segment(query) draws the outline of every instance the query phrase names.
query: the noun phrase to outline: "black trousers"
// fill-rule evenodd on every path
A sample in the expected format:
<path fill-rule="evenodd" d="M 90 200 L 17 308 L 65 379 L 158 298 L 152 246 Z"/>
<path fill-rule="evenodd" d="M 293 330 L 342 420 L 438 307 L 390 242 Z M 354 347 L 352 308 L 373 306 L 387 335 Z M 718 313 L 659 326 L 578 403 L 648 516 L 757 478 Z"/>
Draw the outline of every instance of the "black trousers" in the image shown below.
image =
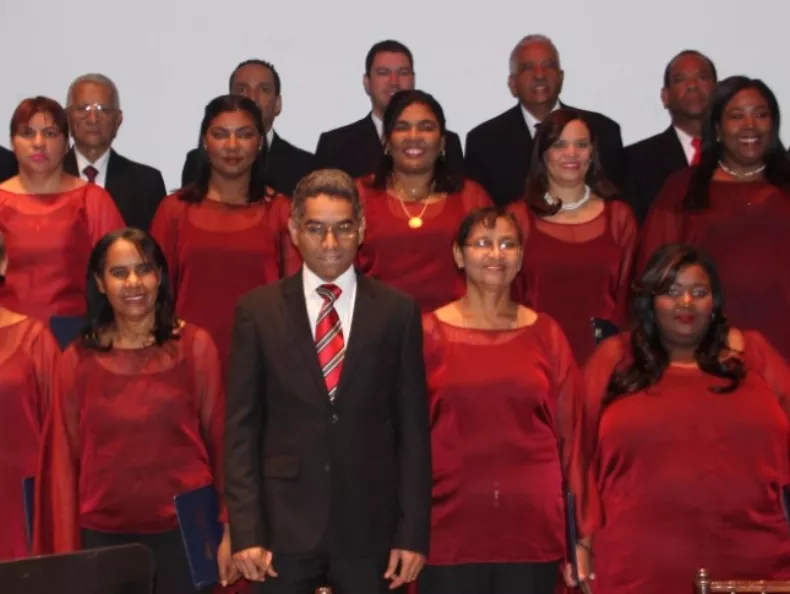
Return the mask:
<path fill-rule="evenodd" d="M 135 534 L 99 532 L 90 530 L 82 530 L 82 547 L 86 549 L 137 543 L 147 546 L 153 553 L 155 564 L 155 573 L 154 594 L 193 594 L 197 592 L 210 592 L 211 588 L 196 590 L 193 585 L 187 560 L 180 534 L 178 530 L 155 534 Z"/>
<path fill-rule="evenodd" d="M 486 564 L 466 564 L 442 566 L 428 565 L 423 569 L 418 580 L 418 594 L 554 594 L 560 574 L 559 562 L 549 562 L 547 563 L 508 563 Z"/>

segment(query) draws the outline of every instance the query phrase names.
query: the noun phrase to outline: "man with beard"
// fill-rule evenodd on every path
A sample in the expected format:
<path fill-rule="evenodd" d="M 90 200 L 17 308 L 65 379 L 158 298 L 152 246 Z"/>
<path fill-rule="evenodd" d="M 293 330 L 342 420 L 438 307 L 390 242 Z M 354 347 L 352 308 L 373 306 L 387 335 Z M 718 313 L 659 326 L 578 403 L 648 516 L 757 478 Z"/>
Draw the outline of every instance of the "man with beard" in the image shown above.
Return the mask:
<path fill-rule="evenodd" d="M 627 147 L 625 151 L 627 174 L 625 189 L 626 196 L 640 223 L 644 220 L 652 203 L 669 175 L 690 165 L 696 165 L 700 151 L 703 117 L 708 106 L 709 97 L 717 81 L 717 72 L 714 64 L 707 56 L 695 50 L 685 50 L 673 58 L 666 67 L 661 95 L 662 103 L 671 115 L 671 124 L 665 131 Z"/>

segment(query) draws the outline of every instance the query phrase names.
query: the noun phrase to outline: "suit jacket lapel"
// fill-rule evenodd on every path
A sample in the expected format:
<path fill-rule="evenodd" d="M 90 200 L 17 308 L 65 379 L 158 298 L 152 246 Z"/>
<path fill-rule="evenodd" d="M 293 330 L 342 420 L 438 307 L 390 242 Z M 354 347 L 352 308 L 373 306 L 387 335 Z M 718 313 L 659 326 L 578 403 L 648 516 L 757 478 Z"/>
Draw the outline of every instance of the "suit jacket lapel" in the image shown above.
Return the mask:
<path fill-rule="evenodd" d="M 369 114 L 362 122 L 365 127 L 366 132 L 365 137 L 365 151 L 374 151 L 379 155 L 383 155 L 383 148 L 381 139 L 378 134 L 375 124 L 373 122 L 372 115 Z"/>
<path fill-rule="evenodd" d="M 346 350 L 338 390 L 338 399 L 342 399 L 360 354 L 369 346 L 369 336 L 375 336 L 377 323 L 380 318 L 376 316 L 375 292 L 371 282 L 361 274 L 357 274 L 357 291 L 352 318 L 352 331 L 346 342 Z"/>
<path fill-rule="evenodd" d="M 671 124 L 668 129 L 664 132 L 662 140 L 665 147 L 663 153 L 667 162 L 668 170 L 675 170 L 682 169 L 688 166 L 688 162 L 685 151 L 678 137 L 677 133 Z"/>
<path fill-rule="evenodd" d="M 327 390 L 318 360 L 315 343 L 307 312 L 301 271 L 283 281 L 282 286 L 283 299 L 282 303 L 289 337 L 293 343 L 303 360 L 305 373 L 309 376 L 316 389 L 315 394 L 319 395 L 324 401 L 328 402 Z M 314 398 L 308 398 L 312 403 Z"/>
<path fill-rule="evenodd" d="M 124 173 L 117 154 L 112 148 L 108 159 L 106 176 L 105 177 L 105 188 L 113 197 L 117 204 L 124 192 L 123 189 L 125 185 L 124 181 Z"/>
<path fill-rule="evenodd" d="M 64 159 L 63 166 L 65 172 L 71 175 L 79 177 L 79 173 L 77 165 L 76 157 L 73 146 L 67 153 Z"/>

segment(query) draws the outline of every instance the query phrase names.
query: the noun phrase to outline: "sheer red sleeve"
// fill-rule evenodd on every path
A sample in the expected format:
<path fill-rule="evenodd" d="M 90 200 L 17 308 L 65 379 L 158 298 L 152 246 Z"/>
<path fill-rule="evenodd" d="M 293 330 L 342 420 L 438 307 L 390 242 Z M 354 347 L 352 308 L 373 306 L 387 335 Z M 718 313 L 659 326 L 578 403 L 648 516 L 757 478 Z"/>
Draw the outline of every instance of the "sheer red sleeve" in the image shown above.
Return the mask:
<path fill-rule="evenodd" d="M 517 221 L 521 232 L 522 244 L 522 261 L 526 252 L 531 223 L 528 208 L 524 200 L 519 200 L 507 206 L 507 212 L 511 214 Z M 513 300 L 521 304 L 530 305 L 528 272 L 522 264 L 513 282 L 511 293 Z"/>
<path fill-rule="evenodd" d="M 591 537 L 603 525 L 605 511 L 602 507 L 598 487 L 597 448 L 598 424 L 602 409 L 602 403 L 608 392 L 608 385 L 612 374 L 622 359 L 627 349 L 627 334 L 622 334 L 606 340 L 600 344 L 587 361 L 581 373 L 581 383 L 580 398 L 574 414 L 574 435 L 570 458 L 569 485 L 576 496 L 578 523 L 581 538 Z"/>
<path fill-rule="evenodd" d="M 469 180 L 465 180 L 461 194 L 465 212 L 470 212 L 476 209 L 493 206 L 493 202 L 484 188 L 476 182 Z"/>
<path fill-rule="evenodd" d="M 215 486 L 220 503 L 220 520 L 224 523 L 228 523 L 226 507 L 224 501 L 223 442 L 224 434 L 225 396 L 218 352 L 208 333 L 196 327 L 192 347 L 192 354 L 196 385 L 199 391 L 197 395 L 202 432 L 210 457 Z"/>
<path fill-rule="evenodd" d="M 46 326 L 41 325 L 32 340 L 30 346 L 31 354 L 35 367 L 37 389 L 35 394 L 29 395 L 37 399 L 29 409 L 38 411 L 39 419 L 39 425 L 42 430 L 49 415 L 52 402 L 52 393 L 58 365 L 61 355 L 60 349 L 52 334 Z"/>
<path fill-rule="evenodd" d="M 553 379 L 557 396 L 556 403 L 555 417 L 557 421 L 558 442 L 563 471 L 563 475 L 567 477 L 570 466 L 570 461 L 574 436 L 574 411 L 579 400 L 579 371 L 569 343 L 562 329 L 558 323 L 554 322 L 551 329 L 550 340 L 550 350 L 552 365 Z"/>
<path fill-rule="evenodd" d="M 179 282 L 178 259 L 177 250 L 180 222 L 181 218 L 185 215 L 185 203 L 179 200 L 178 194 L 173 194 L 163 199 L 156 211 L 150 227 L 150 234 L 159 245 L 163 252 L 168 265 L 172 291 L 174 300 L 177 299 Z"/>
<path fill-rule="evenodd" d="M 647 262 L 655 251 L 662 246 L 671 243 L 678 243 L 683 241 L 684 213 L 682 209 L 682 202 L 690 180 L 690 169 L 685 169 L 674 174 L 668 178 L 650 210 L 644 224 L 641 234 L 637 270 L 640 274 L 644 269 Z"/>
<path fill-rule="evenodd" d="M 87 215 L 89 232 L 91 237 L 92 245 L 94 245 L 106 234 L 117 229 L 125 227 L 125 223 L 112 198 L 108 192 L 102 188 L 94 184 L 88 184 L 86 188 L 85 201 L 85 206 Z"/>
<path fill-rule="evenodd" d="M 280 278 L 292 275 L 299 271 L 302 265 L 301 257 L 296 247 L 293 243 L 291 239 L 288 227 L 288 222 L 291 215 L 291 201 L 282 195 L 277 195 L 270 207 L 270 219 L 272 234 L 275 240 L 279 254 L 278 259 L 278 264 L 280 271 Z"/>
<path fill-rule="evenodd" d="M 53 387 L 51 413 L 46 423 L 42 440 L 40 463 L 35 492 L 34 529 L 33 551 L 37 554 L 67 552 L 80 549 L 78 485 L 79 467 L 79 433 L 80 402 L 76 381 L 80 360 L 78 349 L 74 344 L 63 355 L 59 363 Z"/>
<path fill-rule="evenodd" d="M 612 203 L 612 215 L 613 235 L 621 250 L 621 257 L 619 265 L 619 276 L 616 291 L 616 319 L 612 321 L 623 329 L 628 319 L 628 308 L 638 236 L 638 228 L 636 219 L 630 206 L 624 202 L 617 201 Z"/>

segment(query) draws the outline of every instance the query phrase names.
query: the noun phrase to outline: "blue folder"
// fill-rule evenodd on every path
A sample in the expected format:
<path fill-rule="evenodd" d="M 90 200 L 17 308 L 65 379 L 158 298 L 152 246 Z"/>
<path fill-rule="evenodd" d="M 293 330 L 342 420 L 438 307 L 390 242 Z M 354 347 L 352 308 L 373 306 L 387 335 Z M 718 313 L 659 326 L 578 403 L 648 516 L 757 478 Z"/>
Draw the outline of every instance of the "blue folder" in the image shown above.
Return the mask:
<path fill-rule="evenodd" d="M 35 477 L 31 476 L 23 478 L 21 487 L 22 487 L 24 513 L 26 530 L 28 551 L 32 552 L 34 512 Z"/>
<path fill-rule="evenodd" d="M 219 573 L 217 561 L 217 552 L 222 538 L 223 528 L 218 518 L 219 510 L 217 494 L 213 485 L 210 485 L 175 496 L 174 501 L 181 534 L 194 586 L 199 589 L 219 583 Z"/>
<path fill-rule="evenodd" d="M 61 349 L 65 350 L 67 346 L 77 338 L 85 322 L 84 318 L 79 316 L 52 316 L 50 319 L 50 329 Z"/>

